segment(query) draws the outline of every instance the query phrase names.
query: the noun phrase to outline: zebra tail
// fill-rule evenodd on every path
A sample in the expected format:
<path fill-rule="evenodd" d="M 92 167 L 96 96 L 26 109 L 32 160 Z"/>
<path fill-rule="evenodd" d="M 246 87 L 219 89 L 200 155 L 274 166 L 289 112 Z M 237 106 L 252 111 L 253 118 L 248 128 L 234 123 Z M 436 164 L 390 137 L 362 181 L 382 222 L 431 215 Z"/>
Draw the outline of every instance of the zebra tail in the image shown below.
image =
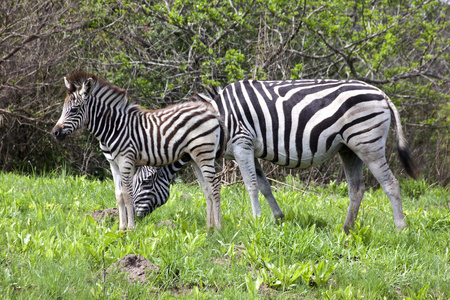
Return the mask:
<path fill-rule="evenodd" d="M 215 97 L 218 96 L 222 89 L 220 86 L 216 88 L 212 86 L 206 89 L 206 93 L 199 93 L 194 96 L 195 98 L 195 99 L 206 102 L 210 103 L 213 102 Z"/>
<path fill-rule="evenodd" d="M 219 148 L 216 154 L 216 159 L 218 159 L 222 156 L 225 151 L 229 138 L 229 132 L 222 117 L 221 116 L 219 117 L 220 129 Z"/>
<path fill-rule="evenodd" d="M 206 89 L 206 93 L 198 93 L 191 97 L 191 100 L 193 100 L 205 102 L 211 105 L 212 102 L 214 102 L 214 98 L 217 97 L 221 93 L 222 89 L 220 86 L 216 88 L 212 86 Z M 216 159 L 218 159 L 222 156 L 225 151 L 229 138 L 229 132 L 226 126 L 222 117 L 220 115 L 219 120 L 221 129 L 220 134 L 220 138 L 219 140 L 220 146 L 216 154 Z"/>
<path fill-rule="evenodd" d="M 389 107 L 393 114 L 396 128 L 397 138 L 397 148 L 399 155 L 400 160 L 403 165 L 406 172 L 413 179 L 417 180 L 420 175 L 411 157 L 409 149 L 401 124 L 400 114 L 399 113 L 395 106 L 389 98 L 385 94 L 385 98 L 389 106 Z"/>

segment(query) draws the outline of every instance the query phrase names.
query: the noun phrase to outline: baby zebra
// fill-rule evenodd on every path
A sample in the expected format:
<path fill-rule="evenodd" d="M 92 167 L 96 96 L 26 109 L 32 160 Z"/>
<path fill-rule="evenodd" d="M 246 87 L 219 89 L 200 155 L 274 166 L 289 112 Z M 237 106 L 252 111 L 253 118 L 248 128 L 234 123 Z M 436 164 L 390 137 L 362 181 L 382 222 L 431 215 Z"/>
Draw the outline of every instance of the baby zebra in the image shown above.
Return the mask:
<path fill-rule="evenodd" d="M 67 93 L 61 116 L 51 133 L 60 141 L 79 128 L 85 127 L 99 140 L 101 150 L 110 164 L 113 176 L 120 220 L 119 229 L 123 230 L 130 229 L 135 228 L 134 209 L 132 194 L 132 184 L 135 167 L 140 165 L 161 166 L 170 164 L 184 157 L 189 156 L 206 198 L 207 206 L 207 227 L 221 229 L 220 194 L 220 184 L 215 172 L 214 161 L 222 154 L 229 136 L 223 122 L 210 104 L 202 102 L 189 102 L 175 105 L 159 110 L 145 110 L 127 99 L 126 91 L 92 74 L 78 71 L 64 79 Z"/>

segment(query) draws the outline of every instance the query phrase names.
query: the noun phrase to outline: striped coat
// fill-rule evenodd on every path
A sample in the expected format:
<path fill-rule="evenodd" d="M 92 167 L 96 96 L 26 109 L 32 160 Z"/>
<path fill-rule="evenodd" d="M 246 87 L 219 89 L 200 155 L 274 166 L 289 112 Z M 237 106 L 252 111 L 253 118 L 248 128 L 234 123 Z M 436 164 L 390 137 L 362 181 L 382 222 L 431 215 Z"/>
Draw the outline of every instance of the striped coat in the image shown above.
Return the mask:
<path fill-rule="evenodd" d="M 399 157 L 409 176 L 416 178 L 417 174 L 409 152 L 400 121 L 399 113 L 389 98 L 378 88 L 359 81 L 319 80 L 301 80 L 297 81 L 244 81 L 233 83 L 218 92 L 212 89 L 208 95 L 199 95 L 199 97 L 211 103 L 224 119 L 231 135 L 225 151 L 225 157 L 237 161 L 246 187 L 251 199 L 254 216 L 261 216 L 258 191 L 261 191 L 268 201 L 275 218 L 283 218 L 283 214 L 272 193 L 270 185 L 257 159 L 258 158 L 289 168 L 306 168 L 323 163 L 339 152 L 348 183 L 350 203 L 344 226 L 346 232 L 353 227 L 364 194 L 363 171 L 363 162 L 367 165 L 384 190 L 391 202 L 394 215 L 394 225 L 400 229 L 406 227 L 402 209 L 399 186 L 385 159 L 385 144 L 392 116 L 395 124 Z M 161 197 L 150 198 L 142 194 L 135 194 L 135 201 L 152 203 L 158 199 L 158 203 L 166 203 L 170 186 L 155 176 L 153 187 L 142 183 L 139 188 L 152 194 L 156 187 L 167 192 Z M 163 168 L 159 173 L 173 174 L 174 168 Z"/>
<path fill-rule="evenodd" d="M 119 209 L 119 228 L 124 231 L 127 227 L 131 229 L 135 227 L 134 212 L 134 206 L 132 198 L 132 180 L 136 165 L 162 166 L 173 163 L 185 155 L 189 155 L 203 188 L 207 201 L 207 226 L 221 229 L 220 202 L 220 188 L 218 179 L 215 175 L 214 161 L 221 153 L 228 136 L 222 120 L 209 104 L 201 102 L 189 102 L 171 106 L 167 108 L 153 111 L 145 110 L 128 100 L 126 96 L 126 91 L 89 73 L 79 72 L 64 79 L 67 92 L 62 114 L 52 132 L 57 139 L 63 140 L 67 135 L 80 128 L 85 127 L 99 140 L 101 149 L 110 164 L 114 180 L 116 197 Z"/>

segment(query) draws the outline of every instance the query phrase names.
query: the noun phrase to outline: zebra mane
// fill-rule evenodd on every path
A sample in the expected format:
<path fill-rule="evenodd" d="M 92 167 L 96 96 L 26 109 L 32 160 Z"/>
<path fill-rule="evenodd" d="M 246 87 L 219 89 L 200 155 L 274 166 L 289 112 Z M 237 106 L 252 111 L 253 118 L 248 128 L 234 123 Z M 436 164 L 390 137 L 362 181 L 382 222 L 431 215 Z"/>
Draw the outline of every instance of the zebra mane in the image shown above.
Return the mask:
<path fill-rule="evenodd" d="M 95 85 L 107 86 L 109 88 L 113 89 L 118 93 L 122 94 L 126 94 L 126 90 L 115 85 L 101 78 L 94 74 L 83 71 L 81 71 L 73 73 L 66 78 L 69 83 L 70 83 L 70 87 L 68 90 L 69 93 L 72 93 L 79 89 L 86 80 L 90 78 L 94 81 Z"/>
<path fill-rule="evenodd" d="M 102 87 L 106 87 L 113 90 L 117 94 L 122 96 L 120 101 L 125 101 L 127 106 L 133 110 L 144 110 L 139 105 L 129 99 L 126 94 L 126 89 L 121 88 L 101 78 L 94 74 L 82 71 L 76 72 L 65 78 L 69 82 L 70 88 L 66 89 L 70 94 L 81 88 L 83 84 L 87 79 L 91 78 L 93 82 L 97 89 L 101 89 Z"/>

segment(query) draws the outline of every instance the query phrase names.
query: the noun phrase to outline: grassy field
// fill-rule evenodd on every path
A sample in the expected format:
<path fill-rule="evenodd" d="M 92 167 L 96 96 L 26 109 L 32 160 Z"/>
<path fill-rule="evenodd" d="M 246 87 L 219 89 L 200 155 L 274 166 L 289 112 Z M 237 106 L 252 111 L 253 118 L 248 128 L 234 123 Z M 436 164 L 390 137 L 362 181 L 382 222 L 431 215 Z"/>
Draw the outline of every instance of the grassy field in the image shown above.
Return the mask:
<path fill-rule="evenodd" d="M 238 185 L 222 188 L 222 207 L 223 231 L 206 233 L 206 207 L 203 195 L 198 185 L 173 184 L 169 202 L 149 216 L 137 221 L 137 228 L 132 232 L 118 232 L 118 219 L 106 218 L 98 223 L 87 213 L 115 206 L 113 183 L 109 180 L 103 182 L 60 174 L 46 177 L 0 174 L 0 296 L 5 299 L 146 299 L 150 298 L 223 299 L 450 299 L 450 235 L 449 190 L 423 182 L 402 181 L 402 189 L 404 209 L 409 228 L 401 232 L 395 232 L 390 202 L 381 190 L 367 190 L 356 227 L 348 236 L 342 232 L 348 203 L 346 184 L 304 188 L 288 177 L 291 187 L 275 186 L 275 195 L 286 216 L 282 224 L 275 223 L 265 200 L 261 197 L 263 217 L 259 219 L 252 218 L 250 203 L 244 188 Z M 138 254 L 160 269 L 146 274 L 146 283 L 129 282 L 125 273 L 105 272 L 108 267 L 128 254 Z M 166 225 L 156 225 L 164 220 Z"/>

